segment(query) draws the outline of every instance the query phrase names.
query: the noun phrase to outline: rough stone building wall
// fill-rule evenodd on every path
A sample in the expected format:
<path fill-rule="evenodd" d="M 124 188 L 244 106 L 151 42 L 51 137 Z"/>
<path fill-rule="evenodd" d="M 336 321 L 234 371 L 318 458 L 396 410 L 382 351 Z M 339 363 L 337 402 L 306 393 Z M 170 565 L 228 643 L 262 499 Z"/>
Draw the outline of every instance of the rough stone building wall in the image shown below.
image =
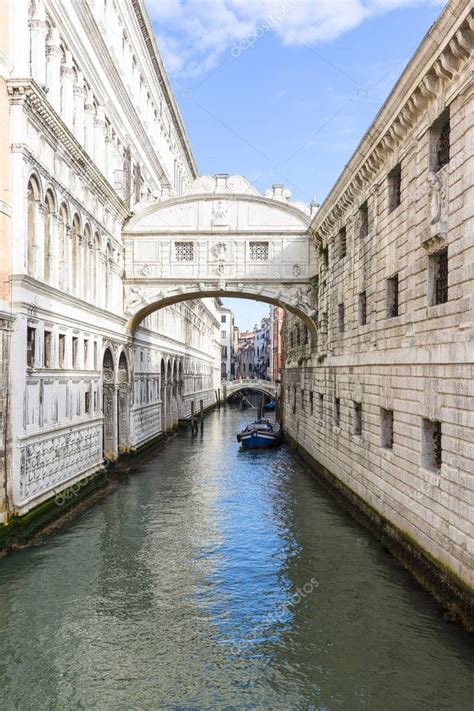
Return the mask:
<path fill-rule="evenodd" d="M 290 316 L 288 331 L 288 357 L 284 379 L 285 429 L 310 455 L 439 564 L 466 583 L 473 584 L 474 406 L 474 79 L 472 59 L 474 20 L 471 2 L 451 2 L 426 37 L 313 222 L 312 233 L 320 249 L 315 291 L 318 311 L 318 346 L 312 352 L 302 324 Z M 447 302 L 436 304 L 436 277 L 442 277 L 442 251 L 447 249 Z M 440 131 L 447 120 L 449 127 L 449 161 L 441 168 L 437 163 Z M 400 204 L 392 203 L 398 164 L 401 168 Z M 443 285 L 438 282 L 439 296 L 444 301 Z M 398 309 L 394 301 L 398 278 Z"/>

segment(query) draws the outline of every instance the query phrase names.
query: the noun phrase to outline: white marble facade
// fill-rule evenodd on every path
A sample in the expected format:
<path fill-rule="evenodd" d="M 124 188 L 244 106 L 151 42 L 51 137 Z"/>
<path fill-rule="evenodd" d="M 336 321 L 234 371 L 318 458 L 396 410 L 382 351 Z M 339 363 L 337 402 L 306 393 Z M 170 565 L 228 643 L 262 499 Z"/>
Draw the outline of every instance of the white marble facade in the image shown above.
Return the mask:
<path fill-rule="evenodd" d="M 192 401 L 196 409 L 213 404 L 220 381 L 219 308 L 213 299 L 176 304 L 150 315 L 132 334 L 123 309 L 124 253 L 122 227 L 147 201 L 180 195 L 195 180 L 198 171 L 141 2 L 134 0 L 89 0 L 85 2 L 56 2 L 52 0 L 1 0 L 9 20 L 9 32 L 2 48 L 2 73 L 7 89 L 12 186 L 8 208 L 11 219 L 11 298 L 0 300 L 2 342 L 11 349 L 11 358 L 5 359 L 6 347 L 2 347 L 3 383 L 10 378 L 8 412 L 2 389 L 2 424 L 8 420 L 8 452 L 0 518 L 25 512 L 54 493 L 97 470 L 105 458 L 115 459 L 120 452 L 137 448 L 153 438 L 176 427 L 179 419 L 189 415 Z M 3 339 L 3 333 L 11 326 L 11 339 Z"/>

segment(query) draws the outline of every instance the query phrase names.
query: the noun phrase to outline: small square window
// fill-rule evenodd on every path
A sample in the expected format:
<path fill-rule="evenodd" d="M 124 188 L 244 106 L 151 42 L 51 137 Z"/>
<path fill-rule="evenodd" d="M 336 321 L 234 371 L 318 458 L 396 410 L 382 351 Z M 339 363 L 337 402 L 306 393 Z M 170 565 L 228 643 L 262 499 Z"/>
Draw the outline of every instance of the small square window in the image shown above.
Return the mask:
<path fill-rule="evenodd" d="M 226 315 L 221 315 L 221 323 L 226 323 Z"/>
<path fill-rule="evenodd" d="M 386 314 L 387 318 L 391 318 L 399 316 L 399 279 L 398 274 L 386 280 Z"/>
<path fill-rule="evenodd" d="M 380 414 L 381 420 L 381 446 L 388 449 L 393 449 L 393 431 L 394 415 L 393 410 L 389 410 L 381 408 Z"/>
<path fill-rule="evenodd" d="M 359 437 L 362 433 L 362 403 L 353 401 L 353 434 Z"/>
<path fill-rule="evenodd" d="M 448 300 L 448 249 L 445 248 L 429 256 L 428 275 L 429 280 L 428 291 L 428 300 L 430 306 L 446 303 Z"/>
<path fill-rule="evenodd" d="M 401 168 L 400 162 L 388 175 L 388 188 L 389 208 L 389 212 L 391 212 L 397 208 L 401 203 L 401 183 L 402 179 Z"/>
<path fill-rule="evenodd" d="M 422 418 L 422 466 L 428 469 L 435 470 L 440 470 L 442 463 L 442 437 L 441 422 Z"/>
<path fill-rule="evenodd" d="M 345 308 L 343 303 L 342 303 L 338 305 L 338 326 L 339 332 L 344 332 L 345 324 Z"/>
<path fill-rule="evenodd" d="M 366 325 L 367 321 L 367 307 L 366 290 L 360 292 L 358 296 L 358 321 L 359 325 Z"/>

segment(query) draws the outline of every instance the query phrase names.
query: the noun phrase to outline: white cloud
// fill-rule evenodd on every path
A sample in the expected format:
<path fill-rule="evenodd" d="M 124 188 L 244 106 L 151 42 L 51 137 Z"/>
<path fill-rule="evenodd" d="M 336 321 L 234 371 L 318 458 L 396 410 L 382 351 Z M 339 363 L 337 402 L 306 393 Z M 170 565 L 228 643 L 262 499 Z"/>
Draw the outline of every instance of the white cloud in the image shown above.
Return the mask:
<path fill-rule="evenodd" d="M 285 45 L 304 43 L 310 44 L 332 40 L 358 26 L 366 19 L 398 8 L 419 5 L 443 5 L 445 0 L 146 0 L 147 5 L 168 70 L 175 75 L 197 76 L 210 70 L 225 59 L 225 55 L 236 56 L 255 44 L 261 36 L 268 32 L 276 34 Z"/>

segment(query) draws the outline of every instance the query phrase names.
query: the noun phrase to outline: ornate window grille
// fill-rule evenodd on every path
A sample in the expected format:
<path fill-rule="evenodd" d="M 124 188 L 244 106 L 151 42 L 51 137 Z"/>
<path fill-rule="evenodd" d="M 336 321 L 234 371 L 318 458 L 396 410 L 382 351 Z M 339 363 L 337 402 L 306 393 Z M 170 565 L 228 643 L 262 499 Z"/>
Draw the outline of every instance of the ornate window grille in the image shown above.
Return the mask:
<path fill-rule="evenodd" d="M 250 260 L 260 262 L 268 261 L 269 257 L 269 243 L 266 241 L 257 241 L 249 243 L 250 251 Z"/>
<path fill-rule="evenodd" d="M 194 259 L 194 243 L 191 241 L 184 241 L 180 242 L 175 242 L 175 258 L 177 262 L 192 262 Z"/>

